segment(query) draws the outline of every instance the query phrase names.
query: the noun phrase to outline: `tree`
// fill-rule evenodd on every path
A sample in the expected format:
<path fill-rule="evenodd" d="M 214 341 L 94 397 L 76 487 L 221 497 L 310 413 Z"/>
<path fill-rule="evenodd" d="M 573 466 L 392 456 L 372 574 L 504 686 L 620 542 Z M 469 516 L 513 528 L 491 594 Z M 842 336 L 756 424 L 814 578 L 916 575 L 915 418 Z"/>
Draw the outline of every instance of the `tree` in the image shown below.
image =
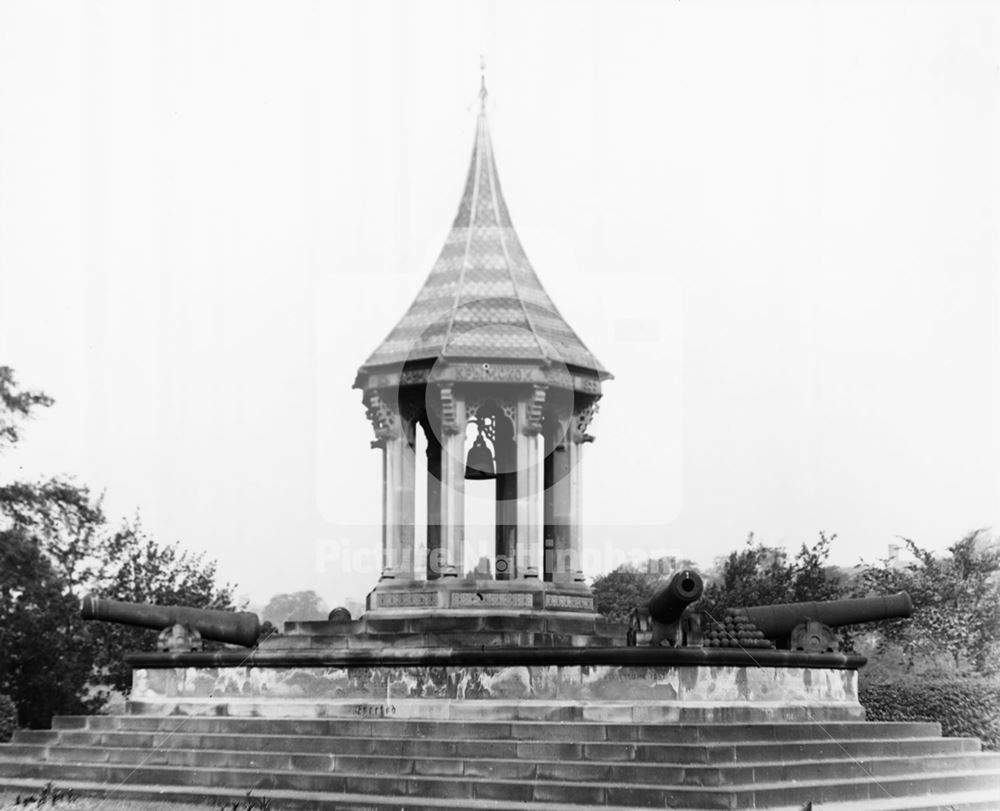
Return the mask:
<path fill-rule="evenodd" d="M 279 628 L 284 622 L 295 621 L 302 621 L 325 620 L 329 612 L 328 606 L 320 596 L 313 590 L 274 595 L 262 611 L 261 619 Z"/>
<path fill-rule="evenodd" d="M 859 567 L 853 589 L 856 596 L 893 593 L 904 590 L 910 594 L 914 607 L 913 616 L 907 620 L 890 620 L 870 626 L 865 631 L 865 646 L 870 655 L 883 662 L 880 672 L 887 677 L 909 673 L 936 673 L 979 675 L 997 674 L 1000 666 L 1000 542 L 984 530 L 976 530 L 948 548 L 948 556 L 938 557 L 909 539 L 902 539 L 915 560 L 904 565 L 885 560 L 876 565 L 862 563 Z"/>
<path fill-rule="evenodd" d="M 5 445 L 15 445 L 20 439 L 20 423 L 32 416 L 32 412 L 39 406 L 46 407 L 51 406 L 53 402 L 52 398 L 43 393 L 35 391 L 22 391 L 18 389 L 13 370 L 6 366 L 0 366 L 0 450 Z"/>
<path fill-rule="evenodd" d="M 37 542 L 20 528 L 0 532 L 0 694 L 9 694 L 17 707 L 19 724 L 34 727 L 46 726 L 54 713 L 77 713 L 96 709 L 98 701 L 88 701 L 84 697 L 92 672 L 92 648 L 89 637 L 78 617 L 78 601 L 67 589 L 55 568 L 42 552 Z"/>
<path fill-rule="evenodd" d="M 836 568 L 827 564 L 831 544 L 837 537 L 820 532 L 818 541 L 811 547 L 803 544 L 791 562 L 786 550 L 756 542 L 754 534 L 750 533 L 742 550 L 734 551 L 717 563 L 715 572 L 710 575 L 702 598 L 692 609 L 704 612 L 707 619 L 722 619 L 727 608 L 757 606 L 806 601 L 836 599 L 841 593 L 840 577 Z"/>
<path fill-rule="evenodd" d="M 138 521 L 123 524 L 117 532 L 110 532 L 99 500 L 85 487 L 60 477 L 33 483 L 10 481 L 0 484 L 0 694 L 8 693 L 16 702 L 21 725 L 47 726 L 53 714 L 97 709 L 106 699 L 110 689 L 127 690 L 129 678 L 122 658 L 126 651 L 151 647 L 155 633 L 103 623 L 84 623 L 79 614 L 79 597 L 88 591 L 97 591 L 108 597 L 139 602 L 180 603 L 197 607 L 232 608 L 232 586 L 216 586 L 216 564 L 172 546 L 161 545 L 145 534 Z M 52 398 L 39 392 L 19 390 L 11 368 L 0 366 L 0 451 L 21 440 L 20 426 L 39 408 L 52 405 Z"/>
<path fill-rule="evenodd" d="M 596 599 L 598 613 L 613 621 L 625 621 L 633 608 L 643 605 L 650 599 L 658 586 L 666 580 L 658 572 L 651 572 L 648 567 L 639 567 L 629 564 L 623 564 L 606 574 L 596 577 L 591 586 Z"/>
<path fill-rule="evenodd" d="M 15 482 L 0 486 L 0 517 L 6 520 L 7 524 L 35 538 L 56 569 L 72 589 L 77 590 L 94 580 L 100 569 L 108 563 L 100 554 L 98 547 L 105 520 L 100 501 L 92 496 L 87 488 L 60 477 L 35 483 Z"/>
<path fill-rule="evenodd" d="M 95 572 L 90 585 L 93 590 L 110 599 L 168 605 L 175 604 L 198 608 L 234 610 L 233 585 L 217 585 L 217 567 L 215 562 L 181 549 L 178 545 L 162 545 L 144 532 L 137 517 L 133 522 L 124 522 L 116 532 L 100 537 L 94 548 L 106 563 Z M 128 692 L 131 682 L 131 674 L 123 656 L 130 651 L 151 649 L 157 640 L 158 631 L 108 623 L 91 623 L 90 634 L 93 641 L 95 672 L 92 681 L 93 687 Z"/>

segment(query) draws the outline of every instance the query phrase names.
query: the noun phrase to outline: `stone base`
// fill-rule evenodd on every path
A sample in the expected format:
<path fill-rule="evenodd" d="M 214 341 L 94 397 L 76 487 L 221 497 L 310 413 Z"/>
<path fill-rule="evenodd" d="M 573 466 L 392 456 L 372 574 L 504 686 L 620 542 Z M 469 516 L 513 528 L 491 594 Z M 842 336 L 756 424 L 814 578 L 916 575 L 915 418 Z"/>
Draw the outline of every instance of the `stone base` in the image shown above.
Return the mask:
<path fill-rule="evenodd" d="M 133 675 L 132 711 L 160 714 L 260 715 L 270 717 L 353 717 L 366 714 L 428 719 L 523 718 L 548 721 L 554 713 L 575 713 L 578 720 L 681 722 L 684 713 L 696 713 L 703 722 L 865 718 L 857 696 L 857 674 L 855 670 L 782 667 L 725 666 L 656 667 L 638 666 L 551 666 L 375 667 L 268 667 L 135 668 Z"/>
<path fill-rule="evenodd" d="M 317 650 L 360 650 L 453 648 L 528 649 L 567 647 L 575 648 L 590 647 L 610 648 L 626 646 L 627 627 L 592 614 L 540 611 L 496 615 L 492 612 L 425 609 L 411 609 L 404 613 L 370 612 L 356 620 L 337 622 L 333 621 L 289 622 L 284 624 L 284 634 L 264 640 L 258 649 L 267 651 L 312 649 Z"/>
<path fill-rule="evenodd" d="M 367 597 L 367 616 L 400 615 L 432 611 L 447 612 L 503 614 L 508 613 L 548 612 L 584 615 L 592 618 L 596 616 L 596 599 L 585 584 L 543 582 L 536 579 L 520 579 L 507 581 L 444 578 L 431 581 L 406 581 L 382 580 Z"/>

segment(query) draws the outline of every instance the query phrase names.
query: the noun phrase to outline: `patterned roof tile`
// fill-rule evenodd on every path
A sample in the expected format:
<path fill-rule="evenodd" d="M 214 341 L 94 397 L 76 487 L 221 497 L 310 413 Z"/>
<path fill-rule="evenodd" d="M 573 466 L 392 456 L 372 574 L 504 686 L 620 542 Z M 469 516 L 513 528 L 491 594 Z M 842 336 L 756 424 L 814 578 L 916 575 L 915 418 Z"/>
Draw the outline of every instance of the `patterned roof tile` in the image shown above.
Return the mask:
<path fill-rule="evenodd" d="M 441 253 L 413 303 L 388 336 L 362 366 L 362 371 L 414 361 L 433 361 L 444 358 L 535 361 L 541 363 L 560 361 L 588 370 L 603 378 L 611 377 L 565 321 L 542 286 L 512 226 L 498 178 L 484 107 L 480 112 L 472 156 L 459 209 Z"/>

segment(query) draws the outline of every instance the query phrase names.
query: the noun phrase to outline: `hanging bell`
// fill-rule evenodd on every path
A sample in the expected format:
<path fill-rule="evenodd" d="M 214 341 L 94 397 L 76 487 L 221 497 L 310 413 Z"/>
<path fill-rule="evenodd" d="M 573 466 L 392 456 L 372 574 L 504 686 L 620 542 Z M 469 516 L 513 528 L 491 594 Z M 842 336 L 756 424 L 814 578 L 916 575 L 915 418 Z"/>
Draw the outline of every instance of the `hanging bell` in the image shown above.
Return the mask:
<path fill-rule="evenodd" d="M 469 480 L 486 480 L 495 478 L 495 470 L 493 457 L 480 432 L 476 438 L 468 454 L 465 478 Z"/>

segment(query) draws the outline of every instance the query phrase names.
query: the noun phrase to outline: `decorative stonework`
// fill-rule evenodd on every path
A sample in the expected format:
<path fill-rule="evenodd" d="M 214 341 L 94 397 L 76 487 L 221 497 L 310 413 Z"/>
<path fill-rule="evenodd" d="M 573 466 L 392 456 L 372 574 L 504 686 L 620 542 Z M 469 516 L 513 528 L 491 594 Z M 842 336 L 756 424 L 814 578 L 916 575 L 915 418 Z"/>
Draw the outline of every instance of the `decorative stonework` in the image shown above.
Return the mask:
<path fill-rule="evenodd" d="M 546 594 L 545 599 L 545 607 L 548 609 L 558 609 L 587 612 L 591 612 L 595 611 L 595 601 L 593 597 L 587 596 L 580 596 L 560 594 Z"/>
<path fill-rule="evenodd" d="M 377 608 L 384 608 L 435 607 L 437 603 L 437 594 L 424 592 L 408 593 L 376 592 Z"/>
<path fill-rule="evenodd" d="M 533 607 L 533 594 L 524 592 L 452 592 L 451 597 L 451 608 L 524 608 L 529 609 Z"/>
<path fill-rule="evenodd" d="M 598 400 L 594 398 L 581 408 L 575 411 L 573 419 L 573 440 L 577 443 L 581 443 L 593 441 L 593 437 L 588 434 L 587 430 L 598 410 Z"/>
<path fill-rule="evenodd" d="M 756 712 L 772 721 L 864 718 L 864 711 L 857 699 L 857 671 L 759 666 L 471 666 L 451 667 L 403 665 L 394 667 L 213 667 L 148 669 L 137 666 L 133 671 L 132 701 L 163 702 L 144 711 L 164 715 L 196 711 L 225 715 L 250 715 L 264 704 L 240 708 L 239 701 L 270 701 L 271 713 L 329 717 L 337 708 L 323 701 L 443 700 L 436 714 L 424 703 L 427 718 L 440 718 L 458 703 L 475 704 L 484 700 L 586 702 L 614 701 L 631 722 L 681 722 L 683 711 L 702 713 L 704 722 L 729 723 L 756 705 Z M 191 700 L 205 703 L 184 708 L 173 706 Z M 225 712 L 217 712 L 210 702 L 229 705 Z M 691 710 L 692 702 L 705 702 L 704 706 Z M 282 705 L 281 698 L 297 701 Z"/>
<path fill-rule="evenodd" d="M 590 394 L 600 396 L 601 392 L 601 385 L 599 381 L 593 378 L 580 376 L 575 376 L 572 380 L 572 385 L 576 390 Z"/>
<path fill-rule="evenodd" d="M 462 381 L 511 382 L 530 382 L 536 378 L 539 367 L 535 366 L 513 364 L 493 363 L 467 364 L 457 364 L 451 368 L 456 379 Z"/>
<path fill-rule="evenodd" d="M 533 389 L 530 400 L 528 402 L 526 412 L 526 424 L 524 427 L 524 433 L 528 435 L 534 435 L 540 433 L 543 427 L 543 413 L 546 397 L 546 391 L 545 387 L 535 385 Z"/>
<path fill-rule="evenodd" d="M 366 411 L 366 415 L 372 424 L 376 439 L 382 441 L 398 437 L 401 431 L 399 415 L 391 409 L 376 389 L 368 393 Z"/>
<path fill-rule="evenodd" d="M 442 430 L 447 434 L 458 434 L 463 430 L 464 426 L 459 425 L 457 418 L 456 403 L 452 386 L 441 386 L 440 391 L 441 413 L 441 418 Z"/>
<path fill-rule="evenodd" d="M 488 403 L 494 403 L 499 411 L 514 425 L 516 414 L 516 402 L 508 398 L 489 397 L 480 395 L 474 395 L 467 398 L 465 402 L 466 416 L 467 421 L 471 421 L 479 418 L 479 411 Z M 485 414 L 482 416 L 489 416 L 489 414 Z"/>
<path fill-rule="evenodd" d="M 425 406 L 424 400 L 422 396 L 415 396 L 411 391 L 410 393 L 401 395 L 399 405 L 400 413 L 403 421 L 411 425 L 416 423 Z"/>

